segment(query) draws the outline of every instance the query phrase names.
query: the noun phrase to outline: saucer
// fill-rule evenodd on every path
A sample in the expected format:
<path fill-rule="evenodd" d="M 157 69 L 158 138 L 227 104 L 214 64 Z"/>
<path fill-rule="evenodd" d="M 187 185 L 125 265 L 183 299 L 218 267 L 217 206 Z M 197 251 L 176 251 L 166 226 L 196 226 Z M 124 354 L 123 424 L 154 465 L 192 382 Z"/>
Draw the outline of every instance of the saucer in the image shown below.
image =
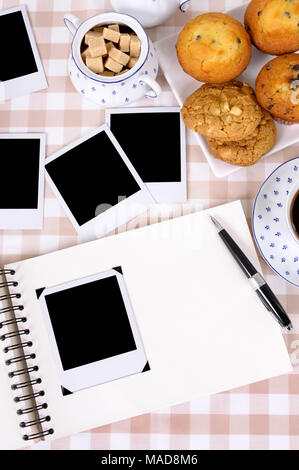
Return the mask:
<path fill-rule="evenodd" d="M 285 280 L 298 287 L 299 287 L 299 245 L 290 232 L 288 227 L 286 213 L 285 213 L 289 191 L 293 185 L 299 180 L 299 156 L 284 163 L 274 170 L 262 185 L 256 197 L 253 209 L 252 220 L 253 231 L 256 243 L 262 255 L 271 268 Z"/>

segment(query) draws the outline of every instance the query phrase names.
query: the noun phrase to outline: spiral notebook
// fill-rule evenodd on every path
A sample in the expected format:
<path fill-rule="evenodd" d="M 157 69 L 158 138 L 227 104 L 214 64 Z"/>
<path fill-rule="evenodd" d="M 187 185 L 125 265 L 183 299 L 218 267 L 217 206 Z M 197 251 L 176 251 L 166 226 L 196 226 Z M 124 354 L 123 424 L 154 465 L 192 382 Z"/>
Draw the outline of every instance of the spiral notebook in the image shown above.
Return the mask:
<path fill-rule="evenodd" d="M 292 368 L 280 328 L 265 309 L 220 239 L 206 210 L 35 258 L 5 266 L 1 272 L 1 311 L 0 390 L 0 448 L 22 448 L 30 442 L 58 438 L 215 393 L 290 372 Z M 259 263 L 240 202 L 235 202 L 213 209 L 213 213 L 234 236 L 241 247 L 258 268 Z"/>

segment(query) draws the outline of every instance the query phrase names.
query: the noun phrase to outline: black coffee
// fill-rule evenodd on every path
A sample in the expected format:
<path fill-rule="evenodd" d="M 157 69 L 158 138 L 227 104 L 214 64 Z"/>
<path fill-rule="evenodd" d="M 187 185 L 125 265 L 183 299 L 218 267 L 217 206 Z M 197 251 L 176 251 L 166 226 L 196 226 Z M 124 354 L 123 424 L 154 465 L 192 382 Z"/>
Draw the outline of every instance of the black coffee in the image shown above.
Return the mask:
<path fill-rule="evenodd" d="M 290 212 L 290 213 L 292 224 L 297 235 L 299 238 L 299 190 L 294 197 L 291 205 Z"/>

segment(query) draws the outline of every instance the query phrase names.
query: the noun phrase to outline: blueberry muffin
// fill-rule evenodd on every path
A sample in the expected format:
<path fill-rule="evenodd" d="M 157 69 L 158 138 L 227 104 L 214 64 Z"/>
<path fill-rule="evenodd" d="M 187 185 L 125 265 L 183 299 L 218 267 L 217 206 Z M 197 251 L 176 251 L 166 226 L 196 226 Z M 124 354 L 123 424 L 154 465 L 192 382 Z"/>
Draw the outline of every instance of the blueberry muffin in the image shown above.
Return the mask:
<path fill-rule="evenodd" d="M 248 6 L 245 15 L 245 26 L 251 37 L 253 43 L 263 52 L 274 55 L 279 55 L 297 51 L 299 48 L 299 0 L 252 0 Z"/>
<path fill-rule="evenodd" d="M 206 13 L 195 18 L 185 25 L 178 38 L 176 46 L 178 59 L 184 71 L 199 81 L 210 83 L 224 83 L 237 77 L 245 70 L 249 63 L 251 56 L 252 49 L 250 37 L 245 30 L 241 23 L 226 14 L 220 13 Z"/>
<path fill-rule="evenodd" d="M 256 81 L 256 93 L 257 99 L 261 106 L 272 114 L 272 116 L 281 122 L 288 124 L 299 123 L 299 54 L 286 54 L 273 59 L 264 66 L 258 75 Z"/>
<path fill-rule="evenodd" d="M 247 84 L 236 80 L 222 85 L 212 84 L 207 84 L 203 85 L 190 96 L 187 98 L 181 111 L 182 117 L 187 127 L 194 131 L 214 139 L 219 139 L 225 141 L 234 141 L 245 138 L 252 134 L 260 122 L 262 117 L 262 111 L 256 100 L 253 89 Z"/>
<path fill-rule="evenodd" d="M 259 124 L 253 133 L 253 134 L 246 138 L 238 141 L 225 142 L 213 139 L 207 139 L 211 152 L 216 158 L 231 164 L 241 166 L 249 166 L 254 164 L 265 154 L 271 150 L 275 143 L 277 133 L 275 124 L 269 112 L 263 111 L 263 116 Z"/>

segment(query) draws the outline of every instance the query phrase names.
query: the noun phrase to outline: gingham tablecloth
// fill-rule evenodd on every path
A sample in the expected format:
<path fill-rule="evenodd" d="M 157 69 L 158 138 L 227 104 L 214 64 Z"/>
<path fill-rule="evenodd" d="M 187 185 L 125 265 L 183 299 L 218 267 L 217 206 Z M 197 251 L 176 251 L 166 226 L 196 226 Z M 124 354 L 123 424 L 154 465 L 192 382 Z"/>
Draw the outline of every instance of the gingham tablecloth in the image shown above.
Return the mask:
<path fill-rule="evenodd" d="M 283 281 L 261 260 L 266 278 L 290 314 L 294 327 L 292 334 L 284 335 L 294 366 L 294 373 L 159 411 L 48 443 L 37 444 L 32 449 L 176 449 L 299 449 L 299 290 Z M 26 3 L 49 84 L 49 89 L 0 104 L 0 132 L 45 132 L 47 136 L 47 156 L 77 138 L 89 129 L 104 123 L 104 110 L 86 101 L 75 91 L 67 74 L 67 61 L 70 49 L 70 35 L 63 23 L 64 12 L 72 12 L 83 19 L 111 8 L 109 0 L 0 0 L 0 8 L 6 8 Z M 210 207 L 237 199 L 242 199 L 249 222 L 255 194 L 266 176 L 279 164 L 299 154 L 299 144 L 263 160 L 251 168 L 240 170 L 227 178 L 217 179 L 212 173 L 202 153 L 191 134 L 188 132 L 188 196 L 190 201 L 202 203 L 204 207 Z M 0 259 L 1 265 L 77 244 L 77 235 L 50 189 L 46 185 L 45 204 L 45 218 L 43 231 L 0 231 Z M 179 12 L 160 28 L 148 30 L 152 39 L 156 40 L 170 33 L 200 12 L 210 10 L 222 11 L 239 5 L 241 0 L 193 0 L 191 9 L 185 15 Z M 159 81 L 164 91 L 158 99 L 138 101 L 138 106 L 177 105 L 176 101 L 164 77 L 160 74 Z M 11 51 L 17 58 L 22 52 L 22 45 L 18 51 Z"/>

